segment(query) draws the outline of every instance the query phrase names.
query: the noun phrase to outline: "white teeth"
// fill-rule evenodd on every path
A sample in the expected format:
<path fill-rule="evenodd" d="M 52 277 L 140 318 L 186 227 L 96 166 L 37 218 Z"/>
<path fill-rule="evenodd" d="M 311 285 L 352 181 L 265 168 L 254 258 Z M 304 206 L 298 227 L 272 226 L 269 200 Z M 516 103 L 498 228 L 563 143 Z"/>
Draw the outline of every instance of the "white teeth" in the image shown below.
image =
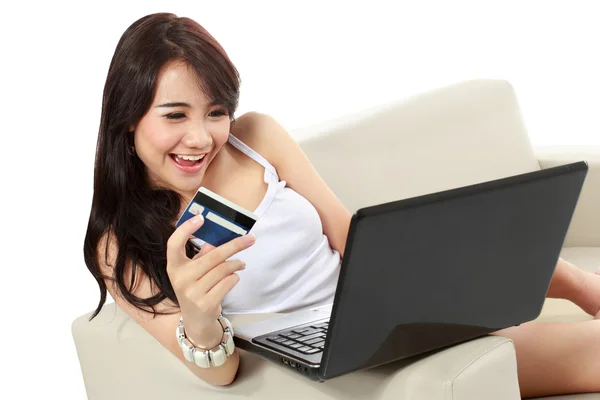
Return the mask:
<path fill-rule="evenodd" d="M 184 160 L 195 161 L 201 160 L 204 156 L 204 155 L 195 156 L 181 155 L 177 155 L 177 157 Z"/>

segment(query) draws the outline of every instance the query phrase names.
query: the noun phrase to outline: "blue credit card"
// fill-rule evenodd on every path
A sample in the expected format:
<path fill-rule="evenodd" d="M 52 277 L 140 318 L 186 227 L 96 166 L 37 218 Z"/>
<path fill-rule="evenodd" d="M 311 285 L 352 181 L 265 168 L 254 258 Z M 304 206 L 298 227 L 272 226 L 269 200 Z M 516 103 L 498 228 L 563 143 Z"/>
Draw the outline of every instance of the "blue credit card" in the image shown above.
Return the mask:
<path fill-rule="evenodd" d="M 257 220 L 257 216 L 228 200 L 205 188 L 201 187 L 196 194 L 176 223 L 176 227 L 179 227 L 182 223 L 198 214 L 202 214 L 204 218 L 204 224 L 192 235 L 195 237 L 216 247 L 221 245 L 240 236 L 247 234 L 252 228 Z"/>

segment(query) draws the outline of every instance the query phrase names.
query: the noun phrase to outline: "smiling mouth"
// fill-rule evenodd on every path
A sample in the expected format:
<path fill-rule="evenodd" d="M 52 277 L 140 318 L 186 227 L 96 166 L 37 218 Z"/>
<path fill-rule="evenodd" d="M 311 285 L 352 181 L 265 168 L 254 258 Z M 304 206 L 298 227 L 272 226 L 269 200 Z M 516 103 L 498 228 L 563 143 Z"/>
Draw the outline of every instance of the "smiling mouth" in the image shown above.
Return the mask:
<path fill-rule="evenodd" d="M 205 154 L 197 156 L 188 156 L 184 155 L 170 154 L 171 158 L 178 164 L 185 167 L 188 166 L 193 166 L 197 165 L 201 163 L 205 156 Z"/>
<path fill-rule="evenodd" d="M 170 157 L 174 162 L 176 166 L 185 172 L 189 173 L 193 173 L 199 171 L 202 167 L 206 154 L 198 155 L 187 155 L 173 154 L 169 154 Z"/>

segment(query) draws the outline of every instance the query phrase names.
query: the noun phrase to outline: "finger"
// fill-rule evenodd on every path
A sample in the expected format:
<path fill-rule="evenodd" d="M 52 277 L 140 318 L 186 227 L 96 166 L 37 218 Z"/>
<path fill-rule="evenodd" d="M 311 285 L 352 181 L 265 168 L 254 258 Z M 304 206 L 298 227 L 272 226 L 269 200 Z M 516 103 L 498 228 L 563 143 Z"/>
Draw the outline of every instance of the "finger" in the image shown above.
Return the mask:
<path fill-rule="evenodd" d="M 198 215 L 186 221 L 176 229 L 167 241 L 167 259 L 173 261 L 182 261 L 187 259 L 185 248 L 185 246 L 190 236 L 201 227 L 204 222 L 202 215 Z"/>
<path fill-rule="evenodd" d="M 216 267 L 209 270 L 202 276 L 198 277 L 199 281 L 199 285 L 198 290 L 203 294 L 207 293 L 217 284 L 224 278 L 238 271 L 245 269 L 245 262 L 238 259 L 233 260 L 229 260 L 220 264 Z"/>
<path fill-rule="evenodd" d="M 203 261 L 210 265 L 217 265 L 222 263 L 237 253 L 251 246 L 255 243 L 256 238 L 254 234 L 248 234 L 230 241 L 220 246 L 209 252 L 202 257 Z"/>
<path fill-rule="evenodd" d="M 233 273 L 224 278 L 215 285 L 206 295 L 206 299 L 213 304 L 221 304 L 225 296 L 236 286 L 240 279 L 239 275 Z"/>
<path fill-rule="evenodd" d="M 203 244 L 201 250 L 192 258 L 195 259 L 196 259 L 202 256 L 212 250 L 216 247 L 208 243 L 204 243 L 206 244 Z"/>

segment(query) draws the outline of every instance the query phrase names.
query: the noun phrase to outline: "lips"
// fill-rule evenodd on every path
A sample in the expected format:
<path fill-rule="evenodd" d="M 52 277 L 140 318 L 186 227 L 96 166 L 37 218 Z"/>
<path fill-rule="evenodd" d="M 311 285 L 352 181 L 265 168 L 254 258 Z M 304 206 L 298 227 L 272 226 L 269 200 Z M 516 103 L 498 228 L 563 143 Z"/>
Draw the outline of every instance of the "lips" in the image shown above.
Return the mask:
<path fill-rule="evenodd" d="M 184 166 L 192 166 L 197 164 L 201 162 L 204 156 L 198 157 L 197 156 L 189 157 L 176 155 L 172 155 L 172 157 L 177 164 Z"/>
<path fill-rule="evenodd" d="M 181 170 L 187 173 L 193 173 L 199 171 L 202 167 L 206 155 L 186 155 L 170 154 L 170 157 L 173 161 L 176 166 Z"/>

